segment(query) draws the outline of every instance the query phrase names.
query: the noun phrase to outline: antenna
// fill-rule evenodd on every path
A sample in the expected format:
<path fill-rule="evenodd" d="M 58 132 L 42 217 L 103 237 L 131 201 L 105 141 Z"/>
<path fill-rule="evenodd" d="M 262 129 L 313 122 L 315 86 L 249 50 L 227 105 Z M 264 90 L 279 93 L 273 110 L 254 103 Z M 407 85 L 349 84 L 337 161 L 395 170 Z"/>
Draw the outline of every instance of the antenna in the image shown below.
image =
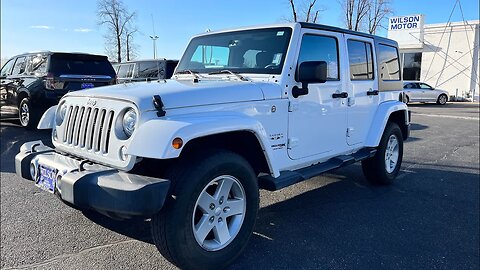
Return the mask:
<path fill-rule="evenodd" d="M 153 14 L 151 14 L 152 22 L 153 35 L 150 36 L 151 40 L 152 38 L 153 44 L 153 59 L 156 59 L 156 40 L 159 38 L 155 33 L 154 21 Z"/>

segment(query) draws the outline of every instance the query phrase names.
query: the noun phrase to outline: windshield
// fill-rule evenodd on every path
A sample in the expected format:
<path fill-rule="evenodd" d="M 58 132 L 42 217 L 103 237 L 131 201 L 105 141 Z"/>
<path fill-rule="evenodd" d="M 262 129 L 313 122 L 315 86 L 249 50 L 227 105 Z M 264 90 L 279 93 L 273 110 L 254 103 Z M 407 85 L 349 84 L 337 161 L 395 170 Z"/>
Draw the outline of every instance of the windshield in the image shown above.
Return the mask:
<path fill-rule="evenodd" d="M 275 74 L 280 74 L 282 69 L 291 34 L 291 28 L 272 28 L 268 29 L 259 29 L 215 34 L 194 38 L 188 46 L 177 68 L 177 72 L 188 70 L 194 72 L 205 73 L 218 72 L 224 70 L 229 70 L 233 72 L 240 73 Z"/>

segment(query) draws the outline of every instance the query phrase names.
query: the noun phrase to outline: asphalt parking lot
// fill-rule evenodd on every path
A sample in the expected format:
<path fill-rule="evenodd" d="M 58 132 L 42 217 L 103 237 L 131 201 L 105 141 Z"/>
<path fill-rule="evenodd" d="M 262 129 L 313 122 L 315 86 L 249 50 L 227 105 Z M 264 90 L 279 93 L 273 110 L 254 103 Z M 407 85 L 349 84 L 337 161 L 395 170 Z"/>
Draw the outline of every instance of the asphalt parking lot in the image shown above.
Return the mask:
<path fill-rule="evenodd" d="M 479 269 L 479 197 L 480 179 L 479 156 L 479 104 L 450 103 L 445 106 L 411 104 L 413 122 L 411 137 L 405 144 L 403 167 L 396 183 L 387 187 L 373 187 L 366 183 L 358 164 L 331 172 L 277 192 L 261 191 L 261 205 L 254 234 L 245 252 L 231 268 L 236 269 L 422 269 Z M 1 121 L 0 126 L 1 150 L 1 269 L 170 269 L 175 268 L 157 252 L 149 233 L 149 220 L 114 221 L 96 214 L 81 212 L 68 207 L 53 196 L 36 188 L 33 183 L 19 178 L 14 174 L 14 157 L 23 142 L 40 139 L 49 142 L 49 131 L 26 132 L 11 121 Z"/>

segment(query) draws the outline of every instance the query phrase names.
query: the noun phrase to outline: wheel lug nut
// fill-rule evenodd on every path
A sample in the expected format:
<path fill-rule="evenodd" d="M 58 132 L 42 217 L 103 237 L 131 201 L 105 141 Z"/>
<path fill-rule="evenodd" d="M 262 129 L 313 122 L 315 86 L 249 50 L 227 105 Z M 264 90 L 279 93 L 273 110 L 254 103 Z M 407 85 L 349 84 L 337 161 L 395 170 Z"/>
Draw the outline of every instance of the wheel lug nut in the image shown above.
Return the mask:
<path fill-rule="evenodd" d="M 230 207 L 225 207 L 223 210 L 224 213 L 227 213 L 230 209 Z"/>
<path fill-rule="evenodd" d="M 209 207 L 212 211 L 215 207 L 215 204 L 211 203 Z"/>
<path fill-rule="evenodd" d="M 224 198 L 223 196 L 222 196 L 219 201 L 220 204 L 223 204 Z"/>
<path fill-rule="evenodd" d="M 220 216 L 218 219 L 218 222 L 222 222 L 223 220 Z"/>
<path fill-rule="evenodd" d="M 214 222 L 214 217 L 213 216 L 209 218 L 210 223 Z"/>

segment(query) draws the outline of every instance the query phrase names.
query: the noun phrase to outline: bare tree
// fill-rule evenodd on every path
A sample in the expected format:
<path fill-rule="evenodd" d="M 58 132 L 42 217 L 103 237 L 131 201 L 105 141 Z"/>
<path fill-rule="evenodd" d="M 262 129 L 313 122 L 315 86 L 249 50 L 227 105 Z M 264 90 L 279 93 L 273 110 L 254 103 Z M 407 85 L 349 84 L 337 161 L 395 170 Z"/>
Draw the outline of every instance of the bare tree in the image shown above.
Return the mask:
<path fill-rule="evenodd" d="M 290 5 L 292 13 L 292 20 L 290 21 L 296 22 L 300 21 L 316 23 L 318 19 L 319 12 L 323 11 L 324 10 L 320 8 L 316 8 L 317 0 L 312 0 L 308 1 L 308 5 L 306 0 L 301 3 L 302 10 L 301 14 L 304 14 L 299 16 L 297 12 L 297 7 L 294 0 L 289 0 Z"/>
<path fill-rule="evenodd" d="M 351 30 L 358 31 L 362 30 L 364 20 L 369 11 L 370 3 L 371 0 L 341 0 L 340 3 L 343 9 L 345 17 L 345 22 L 347 29 Z"/>
<path fill-rule="evenodd" d="M 371 0 L 369 8 L 368 17 L 368 30 L 370 34 L 375 34 L 378 27 L 384 27 L 383 24 L 384 23 L 386 18 L 393 13 L 392 9 L 388 0 Z"/>
<path fill-rule="evenodd" d="M 116 57 L 118 62 L 121 62 L 122 58 L 122 38 L 125 33 L 127 26 L 135 17 L 136 13 L 134 12 L 129 12 L 121 0 L 98 0 L 97 5 L 97 9 L 98 25 L 106 25 L 108 32 L 106 36 L 106 45 L 109 46 L 109 44 L 115 44 Z"/>
<path fill-rule="evenodd" d="M 133 41 L 134 35 L 134 34 L 138 32 L 138 28 L 135 26 L 130 25 L 126 28 L 125 33 L 125 44 L 126 50 L 125 49 L 126 59 L 128 61 L 135 57 L 136 53 L 136 46 Z"/>

